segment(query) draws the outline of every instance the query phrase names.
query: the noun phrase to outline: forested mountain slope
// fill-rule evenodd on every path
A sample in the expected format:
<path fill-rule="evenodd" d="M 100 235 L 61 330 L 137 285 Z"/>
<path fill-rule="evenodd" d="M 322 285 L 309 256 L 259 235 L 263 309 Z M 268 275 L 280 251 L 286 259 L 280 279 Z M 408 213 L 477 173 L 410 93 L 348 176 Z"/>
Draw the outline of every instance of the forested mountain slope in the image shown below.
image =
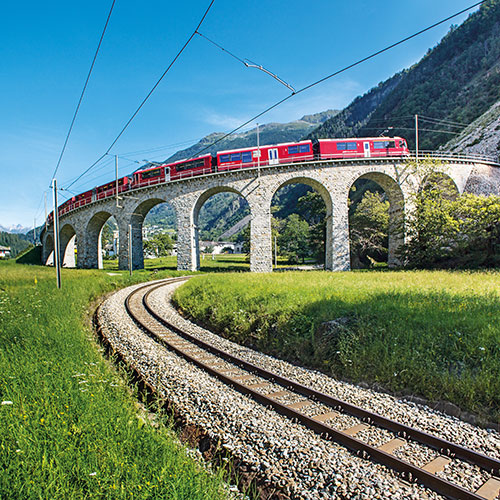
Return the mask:
<path fill-rule="evenodd" d="M 393 133 L 408 138 L 411 147 L 414 147 L 414 114 L 461 123 L 467 125 L 484 113 L 496 102 L 500 94 L 500 0 L 492 0 L 482 5 L 479 11 L 474 13 L 459 27 L 453 26 L 448 33 L 437 46 L 429 51 L 419 63 L 393 77 L 356 100 L 335 117 L 327 121 L 310 135 L 314 137 L 368 136 L 379 135 L 390 126 L 394 127 Z M 420 133 L 420 145 L 422 149 L 436 149 L 448 141 L 457 128 L 440 125 L 436 126 L 422 126 Z M 377 100 L 376 106 L 371 105 Z"/>

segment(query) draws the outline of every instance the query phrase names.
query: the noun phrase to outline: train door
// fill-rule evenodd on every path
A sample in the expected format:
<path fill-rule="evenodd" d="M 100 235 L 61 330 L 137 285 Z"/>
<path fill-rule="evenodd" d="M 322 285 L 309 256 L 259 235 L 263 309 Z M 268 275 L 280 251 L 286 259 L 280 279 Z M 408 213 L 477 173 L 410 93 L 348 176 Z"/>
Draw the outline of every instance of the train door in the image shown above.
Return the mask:
<path fill-rule="evenodd" d="M 363 142 L 364 153 L 364 157 L 371 157 L 370 144 L 370 142 Z"/>
<path fill-rule="evenodd" d="M 165 182 L 169 182 L 171 180 L 170 167 L 165 167 Z"/>
<path fill-rule="evenodd" d="M 268 150 L 269 165 L 278 164 L 279 162 L 278 153 L 278 149 L 276 148 L 272 148 Z"/>

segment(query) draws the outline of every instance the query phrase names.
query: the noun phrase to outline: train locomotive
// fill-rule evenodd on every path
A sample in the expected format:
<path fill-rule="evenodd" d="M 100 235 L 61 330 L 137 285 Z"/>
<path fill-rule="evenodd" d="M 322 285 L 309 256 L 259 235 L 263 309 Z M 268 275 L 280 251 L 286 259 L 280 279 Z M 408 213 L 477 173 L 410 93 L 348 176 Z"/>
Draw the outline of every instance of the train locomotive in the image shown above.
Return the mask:
<path fill-rule="evenodd" d="M 251 147 L 220 151 L 214 155 L 208 154 L 194 158 L 163 164 L 148 165 L 118 180 L 118 194 L 134 189 L 206 174 L 240 169 L 318 160 L 336 160 L 362 158 L 405 157 L 410 155 L 406 139 L 399 137 L 371 137 L 362 138 L 320 139 L 314 141 L 310 140 L 272 145 L 263 145 L 259 147 Z M 60 216 L 70 211 L 96 201 L 110 197 L 116 196 L 117 181 L 115 180 L 75 196 L 65 201 L 59 208 Z M 52 223 L 53 217 L 52 211 L 48 218 L 48 223 Z"/>

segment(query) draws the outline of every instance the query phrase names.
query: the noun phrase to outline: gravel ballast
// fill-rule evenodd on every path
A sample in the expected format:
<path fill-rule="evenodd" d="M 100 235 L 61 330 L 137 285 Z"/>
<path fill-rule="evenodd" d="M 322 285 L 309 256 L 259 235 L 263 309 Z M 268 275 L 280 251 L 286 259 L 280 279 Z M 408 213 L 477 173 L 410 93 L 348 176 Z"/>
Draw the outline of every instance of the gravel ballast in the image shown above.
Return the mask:
<path fill-rule="evenodd" d="M 154 341 L 138 328 L 125 312 L 124 299 L 137 286 L 121 290 L 106 300 L 99 309 L 98 318 L 102 334 L 127 363 L 135 368 L 146 382 L 151 386 L 182 415 L 187 425 L 196 425 L 232 455 L 236 462 L 244 463 L 254 474 L 266 477 L 270 485 L 281 491 L 282 498 L 325 499 L 370 499 L 379 498 L 410 499 L 442 498 L 435 493 L 416 485 L 403 483 L 388 469 L 360 458 L 335 443 L 321 439 L 318 435 L 244 396 Z M 150 306 L 169 322 L 197 337 L 252 363 L 349 402 L 496 458 L 500 458 L 500 435 L 495 431 L 481 429 L 421 406 L 335 380 L 323 374 L 295 366 L 228 341 L 188 321 L 178 314 L 169 301 L 179 282 L 160 288 L 150 295 Z M 366 430 L 357 437 L 376 445 L 391 438 L 385 430 Z M 465 477 L 465 468 L 456 468 L 457 482 L 467 487 L 469 481 L 477 488 L 477 479 Z M 341 416 L 341 428 L 358 423 L 357 418 Z M 415 462 L 424 461 L 417 445 Z"/>

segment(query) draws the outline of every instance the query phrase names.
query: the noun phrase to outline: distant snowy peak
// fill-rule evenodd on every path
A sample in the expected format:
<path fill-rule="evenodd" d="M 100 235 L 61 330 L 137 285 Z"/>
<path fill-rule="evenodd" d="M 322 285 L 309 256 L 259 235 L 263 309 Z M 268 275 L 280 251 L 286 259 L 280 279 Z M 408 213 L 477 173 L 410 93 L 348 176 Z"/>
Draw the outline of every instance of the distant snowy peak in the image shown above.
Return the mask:
<path fill-rule="evenodd" d="M 16 234 L 24 234 L 31 230 L 28 228 L 24 227 L 19 224 L 16 225 L 11 225 L 7 227 L 1 226 L 0 224 L 0 231 L 3 232 L 11 233 Z"/>

